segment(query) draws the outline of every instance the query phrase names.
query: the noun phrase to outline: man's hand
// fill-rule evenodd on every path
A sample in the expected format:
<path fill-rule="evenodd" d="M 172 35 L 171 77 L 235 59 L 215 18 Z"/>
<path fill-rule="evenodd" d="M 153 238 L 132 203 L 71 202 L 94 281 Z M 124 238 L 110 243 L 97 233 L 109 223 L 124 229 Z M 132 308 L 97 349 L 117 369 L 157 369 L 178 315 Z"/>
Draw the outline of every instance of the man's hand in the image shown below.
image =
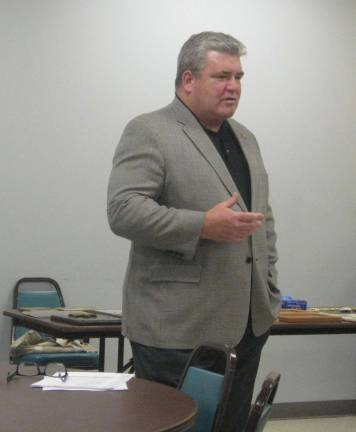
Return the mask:
<path fill-rule="evenodd" d="M 258 229 L 264 219 L 264 215 L 261 213 L 245 212 L 237 212 L 231 209 L 237 201 L 237 193 L 235 192 L 229 200 L 219 203 L 209 210 L 208 210 L 206 214 L 202 231 L 201 238 L 220 242 L 225 242 L 238 243 L 245 239 Z"/>

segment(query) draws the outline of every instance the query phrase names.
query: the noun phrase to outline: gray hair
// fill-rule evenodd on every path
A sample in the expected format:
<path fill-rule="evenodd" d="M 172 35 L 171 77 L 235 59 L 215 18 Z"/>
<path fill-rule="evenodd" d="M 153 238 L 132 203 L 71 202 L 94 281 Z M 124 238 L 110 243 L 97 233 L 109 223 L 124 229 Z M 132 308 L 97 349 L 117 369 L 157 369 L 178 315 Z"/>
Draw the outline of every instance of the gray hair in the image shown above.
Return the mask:
<path fill-rule="evenodd" d="M 182 82 L 182 75 L 184 71 L 189 70 L 196 76 L 204 69 L 206 62 L 206 56 L 209 51 L 214 51 L 226 53 L 239 57 L 240 56 L 246 54 L 246 48 L 243 43 L 231 36 L 223 33 L 206 31 L 201 33 L 192 35 L 184 44 L 178 56 L 177 67 L 177 72 L 175 82 L 175 87 L 179 88 Z"/>

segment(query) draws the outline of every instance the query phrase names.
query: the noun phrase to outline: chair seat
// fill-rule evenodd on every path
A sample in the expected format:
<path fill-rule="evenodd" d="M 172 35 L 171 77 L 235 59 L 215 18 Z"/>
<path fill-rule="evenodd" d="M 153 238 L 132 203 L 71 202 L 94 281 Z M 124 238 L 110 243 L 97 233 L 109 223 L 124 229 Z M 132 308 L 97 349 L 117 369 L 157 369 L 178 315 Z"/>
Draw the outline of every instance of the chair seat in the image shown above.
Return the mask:
<path fill-rule="evenodd" d="M 98 353 L 94 352 L 71 352 L 61 353 L 29 353 L 12 359 L 15 364 L 23 362 L 28 363 L 36 363 L 40 365 L 45 365 L 52 362 L 57 363 L 62 363 L 69 367 L 93 368 L 96 369 L 98 368 Z"/>

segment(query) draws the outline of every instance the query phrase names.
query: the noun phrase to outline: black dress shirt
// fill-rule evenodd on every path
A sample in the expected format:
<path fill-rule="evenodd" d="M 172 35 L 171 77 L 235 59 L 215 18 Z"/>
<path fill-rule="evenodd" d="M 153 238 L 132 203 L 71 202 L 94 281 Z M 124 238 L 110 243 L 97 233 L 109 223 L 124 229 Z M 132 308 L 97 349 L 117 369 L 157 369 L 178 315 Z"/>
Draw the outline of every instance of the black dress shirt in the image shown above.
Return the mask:
<path fill-rule="evenodd" d="M 238 140 L 227 121 L 225 121 L 222 125 L 217 133 L 207 129 L 204 126 L 204 129 L 210 138 L 225 163 L 248 209 L 251 210 L 251 185 L 249 168 L 245 157 Z"/>

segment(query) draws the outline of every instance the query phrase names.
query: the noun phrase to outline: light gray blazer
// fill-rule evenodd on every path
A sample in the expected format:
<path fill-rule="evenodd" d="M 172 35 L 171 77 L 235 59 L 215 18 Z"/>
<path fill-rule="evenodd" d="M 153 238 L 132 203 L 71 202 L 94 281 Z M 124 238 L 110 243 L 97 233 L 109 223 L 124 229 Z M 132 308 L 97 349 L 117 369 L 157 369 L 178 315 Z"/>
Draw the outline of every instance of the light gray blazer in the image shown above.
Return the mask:
<path fill-rule="evenodd" d="M 220 243 L 199 239 L 205 212 L 221 201 L 226 201 L 237 188 L 217 150 L 195 117 L 177 98 L 163 109 L 134 118 L 125 128 L 114 157 L 108 190 L 108 218 L 112 232 L 133 241 L 124 285 L 123 304 L 123 332 L 129 339 L 147 345 L 165 348 L 191 348 L 205 340 L 237 345 L 246 327 L 251 299 L 253 332 L 257 335 L 265 333 L 274 321 L 279 308 L 280 294 L 276 286 L 276 259 L 274 220 L 268 201 L 268 179 L 255 138 L 246 128 L 233 120 L 229 122 L 241 145 L 249 166 L 251 179 L 252 211 L 264 213 L 266 218 L 262 226 L 248 239 L 238 244 Z M 235 211 L 246 211 L 246 206 L 239 195 L 238 205 L 234 206 Z"/>

